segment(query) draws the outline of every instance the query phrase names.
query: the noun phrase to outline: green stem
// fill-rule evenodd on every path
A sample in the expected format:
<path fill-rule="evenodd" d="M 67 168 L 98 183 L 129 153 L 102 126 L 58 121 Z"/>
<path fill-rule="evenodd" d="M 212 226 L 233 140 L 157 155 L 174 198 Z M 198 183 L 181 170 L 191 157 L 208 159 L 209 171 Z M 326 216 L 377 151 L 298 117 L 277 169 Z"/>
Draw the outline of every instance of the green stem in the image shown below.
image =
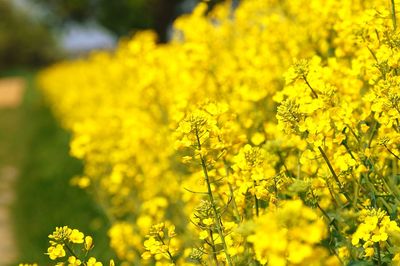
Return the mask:
<path fill-rule="evenodd" d="M 229 254 L 222 227 L 222 222 L 218 213 L 215 202 L 211 187 L 211 185 L 205 160 L 202 154 L 200 152 L 200 156 L 201 164 L 207 187 L 208 194 L 210 202 L 211 203 L 214 216 L 214 219 L 219 236 L 220 236 L 223 247 L 227 262 L 228 266 L 233 266 L 231 258 Z M 195 132 L 198 146 L 198 150 L 201 151 L 201 144 L 198 132 L 197 128 Z"/>
<path fill-rule="evenodd" d="M 328 220 L 330 226 L 332 224 L 334 228 L 335 228 L 337 232 L 340 232 L 338 227 L 334 221 L 330 219 L 329 215 L 324 211 L 317 201 L 316 205 L 318 209 L 322 212 L 323 216 Z M 336 256 L 339 261 L 341 265 L 345 265 L 344 263 L 337 252 L 336 251 L 334 247 L 333 247 L 329 249 L 331 250 L 331 252 Z"/>
<path fill-rule="evenodd" d="M 372 141 L 377 131 L 378 126 L 378 122 L 375 122 L 373 127 L 371 133 L 368 143 L 368 148 L 372 147 L 371 146 Z"/>
<path fill-rule="evenodd" d="M 234 210 L 233 210 L 235 218 L 238 223 L 240 223 L 241 220 L 240 217 L 236 202 L 234 195 L 233 189 L 231 184 L 229 182 L 228 184 L 229 188 L 232 199 Z"/>
<path fill-rule="evenodd" d="M 312 92 L 312 93 L 314 97 L 314 98 L 318 99 L 318 96 L 314 89 L 312 88 L 305 75 L 303 75 L 303 78 L 305 82 Z"/>
<path fill-rule="evenodd" d="M 360 141 L 359 137 L 352 128 L 353 127 L 351 127 L 348 125 L 345 126 L 348 128 L 351 133 L 355 138 L 358 143 L 360 143 Z"/>
<path fill-rule="evenodd" d="M 367 158 L 368 163 L 370 166 L 370 170 L 372 170 L 383 182 L 383 184 L 388 191 L 390 195 L 394 196 L 394 198 L 397 204 L 399 204 L 400 202 L 400 192 L 397 187 L 396 184 L 393 184 L 393 180 L 390 180 L 387 181 L 383 175 L 379 172 L 377 170 L 373 165 L 373 163 L 368 159 Z M 389 181 L 389 184 L 388 182 Z"/>
<path fill-rule="evenodd" d="M 349 196 L 345 191 L 344 188 L 340 182 L 340 181 L 331 164 L 326 154 L 320 146 L 318 146 L 318 148 L 326 163 L 336 182 L 338 186 L 340 191 L 346 198 L 351 205 L 352 203 L 351 199 Z"/>
<path fill-rule="evenodd" d="M 79 258 L 75 253 L 69 246 L 66 241 L 63 241 L 63 242 L 67 249 L 71 254 L 73 256 L 78 259 L 79 259 Z"/>
<path fill-rule="evenodd" d="M 234 195 L 234 191 L 231 184 L 228 179 L 228 181 L 227 183 L 230 191 L 230 195 L 232 199 L 233 207 L 233 213 L 237 222 L 240 223 L 240 216 L 236 202 L 235 196 Z M 226 173 L 226 177 L 229 178 L 229 168 L 228 164 L 224 158 L 224 164 Z"/>
<path fill-rule="evenodd" d="M 215 246 L 215 244 L 212 233 L 212 232 L 211 228 L 209 231 L 209 235 L 211 240 L 211 245 L 213 256 L 214 262 L 215 260 L 215 265 L 218 266 L 219 264 L 218 260 L 216 255 L 217 253 Z"/>
<path fill-rule="evenodd" d="M 369 189 L 370 192 L 371 190 L 373 197 L 373 204 L 376 209 L 377 207 L 378 200 L 385 206 L 389 213 L 390 211 L 391 213 L 391 209 L 392 209 L 386 200 L 382 197 L 377 196 L 379 195 L 379 194 L 377 190 L 369 178 L 368 174 L 367 176 L 366 174 L 365 179 L 366 183 Z M 391 195 L 395 196 L 394 194 Z"/>
<path fill-rule="evenodd" d="M 254 196 L 255 203 L 256 215 L 258 218 L 259 214 L 259 202 L 256 196 Z"/>
<path fill-rule="evenodd" d="M 156 235 L 158 236 L 158 240 L 165 246 L 168 246 L 168 248 L 166 252 L 169 257 L 170 260 L 175 266 L 176 262 L 169 250 L 169 245 L 166 245 L 164 241 L 160 235 Z"/>
<path fill-rule="evenodd" d="M 329 193 L 330 194 L 332 198 L 332 202 L 335 206 L 336 207 L 340 206 L 342 205 L 336 195 L 334 195 L 333 191 L 333 187 L 332 189 L 328 181 L 326 181 L 326 183 Z"/>
<path fill-rule="evenodd" d="M 376 62 L 379 63 L 377 56 L 375 54 L 369 46 L 368 45 L 366 46 L 369 51 L 373 57 Z"/>
<path fill-rule="evenodd" d="M 388 152 L 394 156 L 397 160 L 400 160 L 400 157 L 397 155 L 386 146 L 388 145 L 384 145 L 384 146 Z"/>
<path fill-rule="evenodd" d="M 377 248 L 378 262 L 378 266 L 381 266 L 382 265 L 381 256 L 381 251 L 380 246 L 378 241 L 377 243 L 375 243 Z"/>
<path fill-rule="evenodd" d="M 395 1 L 393 0 L 391 0 L 391 5 L 392 21 L 394 30 L 396 30 L 397 26 L 396 12 L 395 5 Z"/>
<path fill-rule="evenodd" d="M 258 218 L 259 214 L 259 201 L 256 195 L 254 195 L 255 207 L 256 211 L 256 215 Z M 253 183 L 254 190 L 255 190 L 256 182 L 255 180 Z"/>

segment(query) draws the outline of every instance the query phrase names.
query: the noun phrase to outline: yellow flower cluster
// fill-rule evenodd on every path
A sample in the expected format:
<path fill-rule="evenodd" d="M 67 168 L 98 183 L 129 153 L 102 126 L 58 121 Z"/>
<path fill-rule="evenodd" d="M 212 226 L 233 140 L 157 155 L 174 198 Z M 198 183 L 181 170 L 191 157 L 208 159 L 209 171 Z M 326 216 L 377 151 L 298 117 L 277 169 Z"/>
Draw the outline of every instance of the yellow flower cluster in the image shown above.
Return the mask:
<path fill-rule="evenodd" d="M 370 210 L 363 210 L 360 216 L 361 223 L 352 237 L 352 244 L 356 246 L 361 246 L 360 240 L 363 244 L 362 246 L 365 252 L 365 256 L 370 257 L 374 255 L 374 246 L 376 243 L 376 248 L 384 248 L 387 242 L 394 235 L 400 236 L 400 228 L 395 221 L 390 220 L 390 217 L 383 211 L 379 209 L 372 209 Z"/>
<path fill-rule="evenodd" d="M 400 243 L 398 233 L 400 193 L 400 36 L 396 11 L 400 6 L 397 0 L 296 0 L 243 0 L 236 8 L 229 0 L 209 11 L 206 2 L 200 3 L 192 13 L 175 20 L 173 38 L 169 44 L 158 45 L 152 32 L 141 32 L 129 40 L 122 40 L 114 52 L 97 52 L 84 59 L 60 63 L 40 73 L 39 82 L 43 92 L 62 125 L 72 133 L 71 154 L 84 162 L 85 167 L 82 175 L 72 179 L 73 184 L 89 190 L 110 219 L 110 243 L 120 260 L 130 265 L 197 265 L 319 265 L 364 264 L 387 265 L 400 260 Z M 78 231 L 60 228 L 52 235 L 51 258 L 58 259 L 68 256 L 63 241 L 78 245 L 86 242 Z M 76 255 L 70 263 L 76 263 Z"/>
<path fill-rule="evenodd" d="M 85 236 L 83 233 L 76 229 L 72 229 L 66 226 L 61 227 L 56 227 L 56 229 L 53 233 L 48 236 L 50 240 L 49 239 L 50 246 L 46 253 L 52 261 L 56 260 L 57 261 L 56 265 L 79 266 L 79 265 L 96 266 L 100 266 L 104 265 L 101 262 L 97 261 L 95 257 L 91 257 L 87 258 L 89 253 L 92 249 L 94 245 L 93 240 L 91 236 Z M 110 260 L 109 266 L 114 266 L 114 261 Z"/>
<path fill-rule="evenodd" d="M 84 234 L 76 229 L 72 229 L 66 226 L 62 227 L 56 227 L 56 229 L 53 233 L 48 236 L 50 240 L 50 246 L 47 251 L 49 256 L 51 260 L 56 260 L 54 259 L 65 257 L 66 255 L 65 248 L 68 243 L 84 243 Z M 87 240 L 92 239 L 88 235 Z"/>
<path fill-rule="evenodd" d="M 178 249 L 178 244 L 175 237 L 176 235 L 174 226 L 170 226 L 166 228 L 164 223 L 159 223 L 161 224 L 153 225 L 149 235 L 146 236 L 147 239 L 144 242 L 144 246 L 146 250 L 142 255 L 142 258 L 149 259 L 153 256 L 159 261 L 162 257 L 166 257 L 171 263 L 173 265 L 175 264 L 175 260 L 174 256 L 175 256 Z"/>
<path fill-rule="evenodd" d="M 311 209 L 305 206 L 301 200 L 283 201 L 280 208 L 271 210 L 267 213 L 257 218 L 255 221 L 254 233 L 248 237 L 248 241 L 254 245 L 255 254 L 257 259 L 262 265 L 266 264 L 279 266 L 290 265 L 311 265 L 315 264 L 326 265 L 338 265 L 337 259 L 331 258 L 326 261 L 328 254 L 325 249 L 319 246 L 320 242 L 327 236 L 327 229 L 324 221 Z"/>

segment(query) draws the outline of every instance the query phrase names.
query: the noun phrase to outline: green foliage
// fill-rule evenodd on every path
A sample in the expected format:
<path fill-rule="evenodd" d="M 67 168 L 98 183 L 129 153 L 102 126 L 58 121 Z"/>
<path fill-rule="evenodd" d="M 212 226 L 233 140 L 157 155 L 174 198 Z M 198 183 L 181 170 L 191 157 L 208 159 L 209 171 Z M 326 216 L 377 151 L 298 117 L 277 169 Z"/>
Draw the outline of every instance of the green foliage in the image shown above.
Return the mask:
<path fill-rule="evenodd" d="M 50 62 L 59 57 L 59 52 L 56 47 L 56 43 L 48 29 L 23 12 L 16 9 L 12 6 L 10 1 L 0 0 L 0 70 L 3 70 L 7 68 L 25 65 L 36 66 Z"/>
<path fill-rule="evenodd" d="M 128 35 L 133 31 L 140 29 L 154 29 L 157 33 L 161 42 L 166 41 L 168 27 L 180 12 L 177 8 L 184 0 L 119 0 L 117 1 L 103 0 L 33 0 L 41 4 L 48 9 L 49 13 L 48 21 L 53 25 L 62 25 L 66 22 L 74 21 L 81 22 L 92 20 L 96 21 L 114 33 L 119 36 L 124 36 Z M 212 0 L 208 2 L 210 8 L 222 0 Z"/>
<path fill-rule="evenodd" d="M 59 128 L 41 96 L 34 88 L 33 84 L 34 74 L 29 72 L 25 74 L 20 71 L 6 74 L 23 75 L 28 81 L 28 86 L 23 105 L 16 109 L 0 110 L 0 162 L 18 167 L 20 173 L 16 182 L 16 201 L 13 206 L 14 224 L 19 255 L 18 261 L 27 262 L 36 262 L 40 265 L 47 265 L 47 259 L 43 255 L 47 250 L 48 241 L 47 236 L 59 223 L 66 223 L 77 226 L 93 236 L 96 248 L 92 255 L 102 258 L 115 257 L 108 248 L 108 240 L 106 232 L 108 222 L 102 211 L 94 203 L 90 196 L 83 191 L 70 185 L 69 180 L 73 175 L 81 173 L 81 165 L 79 161 L 68 156 L 69 143 L 69 135 Z"/>
<path fill-rule="evenodd" d="M 150 1 L 142 0 L 121 0 L 117 1 L 101 0 L 86 0 L 82 1 L 70 0 L 61 0 L 57 1 L 51 0 L 34 0 L 49 10 L 49 20 L 52 24 L 61 25 L 66 22 L 72 21 L 79 22 L 84 22 L 90 20 L 95 20 L 119 36 L 126 35 L 132 30 L 139 29 L 154 28 L 156 23 L 156 18 L 158 9 L 164 9 L 159 11 L 167 13 L 175 13 L 176 5 L 182 0 L 154 0 Z M 168 6 L 168 10 L 165 9 Z"/>

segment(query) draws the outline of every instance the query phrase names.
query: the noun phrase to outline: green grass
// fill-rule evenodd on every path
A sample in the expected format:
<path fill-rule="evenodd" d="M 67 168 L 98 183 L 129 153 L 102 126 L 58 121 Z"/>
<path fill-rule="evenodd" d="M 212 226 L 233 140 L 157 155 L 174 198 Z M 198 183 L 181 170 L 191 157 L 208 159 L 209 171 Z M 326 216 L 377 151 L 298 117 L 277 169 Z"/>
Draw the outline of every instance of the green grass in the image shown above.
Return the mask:
<path fill-rule="evenodd" d="M 22 75 L 27 78 L 29 83 L 22 107 L 12 110 L 0 110 L 0 162 L 15 165 L 20 170 L 20 175 L 16 183 L 16 201 L 14 205 L 15 230 L 20 253 L 19 262 L 36 262 L 42 265 L 49 265 L 49 260 L 45 253 L 48 246 L 47 236 L 58 226 L 68 225 L 93 236 L 96 247 L 92 254 L 105 260 L 114 257 L 109 248 L 106 231 L 109 224 L 102 212 L 96 205 L 88 194 L 80 189 L 70 186 L 69 181 L 72 176 L 82 172 L 82 163 L 68 156 L 70 135 L 60 128 L 54 118 L 39 92 L 34 85 L 34 74 L 30 72 L 23 72 Z"/>

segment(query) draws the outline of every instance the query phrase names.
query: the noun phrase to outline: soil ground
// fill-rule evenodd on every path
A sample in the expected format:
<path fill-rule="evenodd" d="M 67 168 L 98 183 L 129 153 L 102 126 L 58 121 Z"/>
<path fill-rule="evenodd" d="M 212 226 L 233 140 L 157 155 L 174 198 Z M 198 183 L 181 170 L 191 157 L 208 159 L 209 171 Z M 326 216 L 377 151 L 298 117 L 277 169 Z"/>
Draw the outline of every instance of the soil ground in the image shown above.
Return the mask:
<path fill-rule="evenodd" d="M 14 150 L 11 144 L 16 128 L 14 125 L 18 124 L 19 116 L 18 109 L 22 102 L 26 84 L 25 79 L 18 77 L 0 79 L 0 109 L 2 112 L 0 119 L 1 140 L 0 138 L 0 152 L 2 156 L 0 156 L 0 244 L 0 265 L 11 265 L 18 257 L 15 235 L 14 237 L 15 228 L 13 228 L 12 209 L 16 196 L 15 189 L 15 184 L 19 174 L 19 161 L 13 151 Z"/>

